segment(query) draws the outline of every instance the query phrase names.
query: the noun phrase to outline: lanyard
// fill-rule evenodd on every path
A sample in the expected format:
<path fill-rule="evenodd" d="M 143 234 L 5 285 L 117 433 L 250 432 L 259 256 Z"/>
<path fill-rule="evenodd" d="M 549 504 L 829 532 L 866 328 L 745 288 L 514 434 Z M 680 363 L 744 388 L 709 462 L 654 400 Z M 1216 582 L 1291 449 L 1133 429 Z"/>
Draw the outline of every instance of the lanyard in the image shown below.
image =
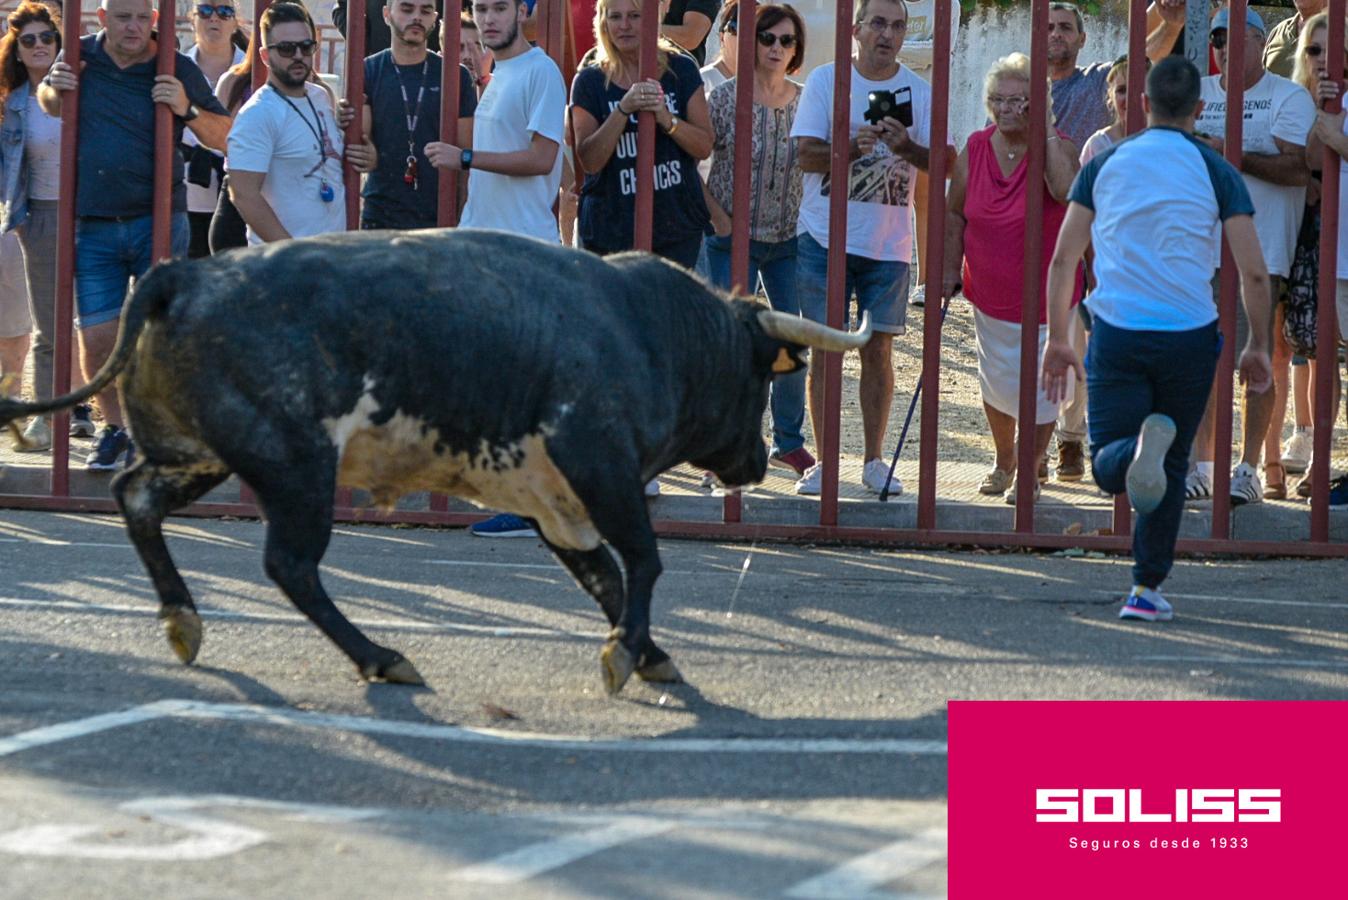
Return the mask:
<path fill-rule="evenodd" d="M 397 64 L 393 62 L 391 56 L 386 58 L 385 63 L 391 66 L 399 87 L 405 116 L 408 135 L 407 142 L 408 147 L 407 164 L 403 179 L 405 183 L 411 185 L 414 190 L 418 189 L 418 163 L 415 150 L 415 131 L 419 118 L 426 85 L 429 55 L 422 65 L 420 84 L 417 93 L 415 107 L 409 108 L 408 93 Z"/>
<path fill-rule="evenodd" d="M 302 112 L 285 94 L 279 91 L 275 92 L 301 119 L 317 140 L 319 145 L 319 161 L 306 177 L 320 171 L 328 158 L 327 150 L 331 145 L 323 120 L 308 94 L 306 88 L 305 99 L 313 115 L 316 125 L 310 122 Z M 324 202 L 332 202 L 336 194 L 326 179 L 320 176 L 320 184 L 319 195 Z"/>

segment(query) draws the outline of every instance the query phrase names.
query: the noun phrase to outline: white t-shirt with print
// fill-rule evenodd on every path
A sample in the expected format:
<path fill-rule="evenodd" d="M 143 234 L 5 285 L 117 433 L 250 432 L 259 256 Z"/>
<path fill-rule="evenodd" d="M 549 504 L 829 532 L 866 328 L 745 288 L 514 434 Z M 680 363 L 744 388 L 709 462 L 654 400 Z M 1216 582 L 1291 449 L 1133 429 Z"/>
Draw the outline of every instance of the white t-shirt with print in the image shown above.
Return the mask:
<path fill-rule="evenodd" d="M 1242 133 L 1243 152 L 1273 155 L 1279 152 L 1274 137 L 1304 147 L 1315 118 L 1315 105 L 1308 92 L 1291 80 L 1266 72 L 1256 84 L 1245 91 Z M 1305 202 L 1305 187 L 1273 184 L 1246 173 L 1242 173 L 1255 207 L 1254 223 L 1269 273 L 1286 278 L 1290 270 Z M 1226 97 L 1218 74 L 1202 79 L 1201 96 L 1204 106 L 1196 125 L 1196 131 L 1217 137 L 1225 133 Z"/>
<path fill-rule="evenodd" d="M 883 142 L 877 142 L 874 152 L 850 163 L 846 251 L 869 259 L 908 262 L 912 256 L 911 202 L 917 171 L 916 167 L 894 155 Z M 849 142 L 866 122 L 864 115 L 869 106 L 870 91 L 911 89 L 914 126 L 908 130 L 913 141 L 922 146 L 930 145 L 931 88 L 907 67 L 901 65 L 894 77 L 882 82 L 867 80 L 852 66 Z M 835 63 L 818 66 L 807 78 L 791 133 L 792 138 L 811 137 L 831 142 Z M 829 187 L 827 173 L 805 172 L 798 233 L 807 233 L 822 246 L 828 247 Z"/>
<path fill-rule="evenodd" d="M 510 176 L 474 168 L 469 171 L 468 196 L 461 223 L 464 227 L 493 228 L 531 236 L 553 242 L 560 242 L 560 233 L 552 209 L 560 188 L 566 101 L 566 90 L 559 68 L 543 50 L 535 47 L 515 58 L 495 61 L 492 77 L 480 99 L 473 118 L 473 150 L 496 152 L 512 152 L 529 149 L 534 133 L 558 143 L 558 151 L 550 173 L 536 176 Z"/>
<path fill-rule="evenodd" d="M 266 173 L 261 193 L 289 234 L 295 238 L 345 230 L 346 218 L 342 163 L 343 135 L 336 122 L 329 95 L 322 86 L 306 82 L 304 97 L 291 97 L 281 94 L 269 83 L 253 94 L 237 115 L 228 137 L 228 158 L 231 172 Z M 247 233 L 250 246 L 263 243 L 250 226 Z M 331 201 L 322 199 L 324 185 L 331 189 Z"/>

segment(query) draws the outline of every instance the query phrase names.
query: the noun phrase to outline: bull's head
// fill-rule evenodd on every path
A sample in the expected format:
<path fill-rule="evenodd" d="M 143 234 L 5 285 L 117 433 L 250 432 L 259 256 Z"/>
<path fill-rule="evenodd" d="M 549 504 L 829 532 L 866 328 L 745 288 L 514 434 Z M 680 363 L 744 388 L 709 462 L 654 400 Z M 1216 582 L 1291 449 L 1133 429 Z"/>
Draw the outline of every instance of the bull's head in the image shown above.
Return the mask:
<path fill-rule="evenodd" d="M 858 331 L 851 332 L 834 329 L 799 316 L 772 310 L 746 302 L 741 309 L 741 317 L 750 334 L 752 350 L 752 373 L 757 384 L 752 394 L 753 408 L 747 411 L 735 439 L 719 451 L 701 460 L 694 460 L 694 465 L 713 471 L 724 484 L 735 486 L 761 481 L 767 469 L 767 451 L 761 438 L 760 425 L 771 378 L 795 373 L 808 365 L 807 349 L 841 352 L 862 347 L 870 340 L 872 333 L 869 313 L 864 313 Z"/>

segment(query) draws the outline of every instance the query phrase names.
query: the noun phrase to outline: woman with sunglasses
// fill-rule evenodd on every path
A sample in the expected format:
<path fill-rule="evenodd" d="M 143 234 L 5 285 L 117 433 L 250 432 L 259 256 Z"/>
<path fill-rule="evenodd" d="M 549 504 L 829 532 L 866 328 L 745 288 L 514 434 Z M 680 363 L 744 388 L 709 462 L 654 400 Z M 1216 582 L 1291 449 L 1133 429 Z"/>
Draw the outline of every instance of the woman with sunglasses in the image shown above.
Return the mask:
<path fill-rule="evenodd" d="M 744 136 L 751 141 L 750 204 L 740 212 L 747 219 L 750 239 L 748 282 L 739 289 L 750 294 L 761 279 L 772 308 L 794 315 L 801 313 L 796 291 L 796 231 L 802 192 L 802 174 L 790 134 L 803 86 L 787 77 L 799 70 L 805 58 L 804 21 L 790 5 L 766 4 L 757 7 L 755 18 L 755 50 L 752 69 L 743 74 L 753 80 L 752 133 Z M 770 461 L 801 476 L 816 462 L 804 445 L 805 369 L 773 380 L 771 390 L 773 431 Z M 713 201 L 728 214 L 733 213 L 733 197 L 737 76 L 710 91 L 709 104 L 713 133 L 713 160 L 708 185 Z M 718 287 L 731 288 L 731 239 L 727 234 L 706 239 L 710 278 Z"/>
<path fill-rule="evenodd" d="M 56 235 L 61 120 L 47 115 L 37 104 L 36 90 L 61 48 L 60 22 L 44 4 L 24 1 L 8 19 L 8 30 L 0 41 L 0 179 L 0 230 L 5 234 L 0 247 L 0 371 L 21 375 L 32 331 L 36 397 L 51 399 L 54 381 L 53 334 L 55 307 Z M 37 416 L 24 431 L 25 443 L 15 449 L 33 451 L 49 449 L 51 443 L 50 420 Z M 72 421 L 72 433 L 92 435 L 94 427 L 88 417 L 88 407 L 80 407 Z M 16 282 L 10 275 L 15 263 L 24 267 Z M 73 387 L 83 382 L 72 374 Z"/>
<path fill-rule="evenodd" d="M 235 0 L 210 0 L 194 6 L 191 17 L 196 42 L 185 54 L 199 66 L 213 91 L 230 68 L 244 62 L 244 52 L 236 47 L 233 38 L 237 32 Z M 189 130 L 184 133 L 183 145 L 189 149 L 186 153 L 187 200 L 190 229 L 189 257 L 196 258 L 210 255 L 209 230 L 217 206 L 224 155 L 202 147 Z"/>

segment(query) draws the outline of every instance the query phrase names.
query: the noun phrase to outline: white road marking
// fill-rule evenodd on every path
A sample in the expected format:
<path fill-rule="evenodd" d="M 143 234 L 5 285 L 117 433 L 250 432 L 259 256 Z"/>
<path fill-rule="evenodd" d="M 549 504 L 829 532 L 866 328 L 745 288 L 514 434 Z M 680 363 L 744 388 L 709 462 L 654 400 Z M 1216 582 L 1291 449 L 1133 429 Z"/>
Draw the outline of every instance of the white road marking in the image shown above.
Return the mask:
<path fill-rule="evenodd" d="M 167 717 L 209 720 L 260 722 L 269 724 L 482 745 L 570 751 L 672 753 L 926 755 L 940 756 L 948 753 L 945 741 L 906 739 L 789 738 L 595 738 L 579 735 L 555 735 L 509 730 L 378 719 L 351 715 L 329 714 L 247 704 L 221 704 L 187 700 L 163 700 L 119 713 L 101 715 L 22 733 L 0 740 L 0 755 L 96 733 L 125 725 Z"/>
<path fill-rule="evenodd" d="M 453 872 L 455 880 L 487 884 L 515 884 L 611 848 L 633 841 L 662 834 L 679 827 L 682 823 L 676 819 L 662 818 L 629 818 L 609 825 L 528 845 L 486 861 Z"/>
<path fill-rule="evenodd" d="M 1136 657 L 1140 661 L 1204 663 L 1265 666 L 1281 666 L 1311 668 L 1341 668 L 1348 667 L 1348 660 L 1289 659 L 1277 657 L 1242 657 L 1230 655 L 1203 656 L 1199 655 L 1190 656 L 1180 655 L 1148 655 Z"/>
<path fill-rule="evenodd" d="M 382 815 L 383 810 L 283 802 L 228 795 L 205 795 L 197 797 L 180 796 L 148 797 L 121 804 L 118 809 L 126 814 L 145 818 L 189 832 L 191 837 L 161 845 L 94 842 L 80 842 L 82 838 L 105 829 L 99 825 L 46 824 L 17 829 L 0 835 L 0 851 L 22 855 L 144 861 L 199 861 L 233 854 L 265 842 L 270 837 L 265 831 L 224 821 L 194 811 L 204 807 L 247 808 L 280 813 L 296 822 L 347 823 Z"/>
<path fill-rule="evenodd" d="M 73 739 L 126 725 L 159 719 L 168 713 L 161 703 L 150 704 L 119 712 L 110 713 L 34 729 L 5 738 L 0 738 L 0 757 L 41 746 Z"/>
<path fill-rule="evenodd" d="M 1166 597 L 1171 600 L 1189 600 L 1227 602 L 1277 606 L 1290 606 L 1324 608 L 1348 610 L 1348 603 L 1343 603 L 1297 600 L 1286 600 L 1251 597 L 1241 597 L 1225 595 L 1183 594 L 1171 594 L 1167 592 Z M 1095 593 L 1112 594 L 1122 601 L 1125 592 L 1118 590 L 1097 589 Z"/>
<path fill-rule="evenodd" d="M 915 837 L 898 841 L 857 857 L 831 871 L 798 883 L 787 890 L 784 896 L 798 900 L 863 900 L 882 897 L 895 900 L 895 894 L 878 892 L 879 885 L 908 875 L 946 856 L 946 830 L 931 829 Z M 904 894 L 898 896 L 916 900 L 937 900 L 924 895 Z"/>

